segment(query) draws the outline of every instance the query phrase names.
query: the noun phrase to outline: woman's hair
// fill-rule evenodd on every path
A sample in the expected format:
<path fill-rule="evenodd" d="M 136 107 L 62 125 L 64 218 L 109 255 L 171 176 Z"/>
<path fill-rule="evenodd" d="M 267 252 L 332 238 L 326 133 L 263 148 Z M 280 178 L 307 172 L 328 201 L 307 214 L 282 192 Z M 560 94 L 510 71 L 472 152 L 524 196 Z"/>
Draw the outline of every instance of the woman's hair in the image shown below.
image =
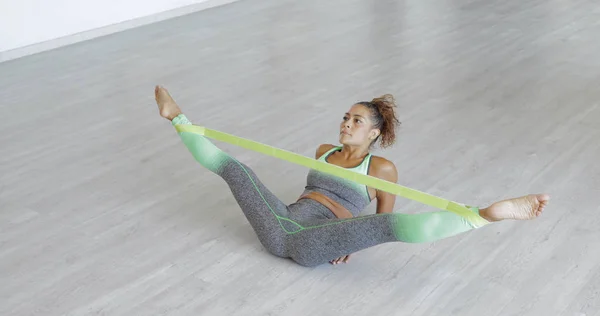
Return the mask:
<path fill-rule="evenodd" d="M 380 139 L 380 146 L 383 148 L 389 147 L 394 144 L 396 137 L 396 129 L 400 122 L 396 116 L 395 110 L 396 106 L 394 97 L 390 94 L 386 94 L 380 97 L 375 98 L 371 101 L 365 101 L 357 103 L 365 106 L 371 111 L 371 118 L 373 121 L 374 127 L 380 130 L 381 134 L 373 142 L 373 143 Z"/>

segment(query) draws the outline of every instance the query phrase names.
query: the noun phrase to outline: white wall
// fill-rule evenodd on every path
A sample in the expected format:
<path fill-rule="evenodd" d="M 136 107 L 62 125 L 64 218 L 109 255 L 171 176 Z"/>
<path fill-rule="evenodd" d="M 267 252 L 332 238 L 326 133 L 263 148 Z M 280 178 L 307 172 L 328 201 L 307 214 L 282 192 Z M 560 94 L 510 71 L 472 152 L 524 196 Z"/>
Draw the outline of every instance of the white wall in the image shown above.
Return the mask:
<path fill-rule="evenodd" d="M 234 0 L 53 0 L 0 0 L 0 53 L 26 47 L 32 45 L 70 36 L 124 22 L 132 27 L 135 23 L 129 21 L 162 13 L 169 11 L 173 12 L 180 8 L 179 12 L 166 18 L 199 10 L 211 6 L 230 2 Z M 47 46 L 16 55 L 23 55 L 52 48 L 60 45 Z M 5 55 L 0 61 L 9 59 L 9 55 Z M 114 27 L 109 33 L 120 30 Z M 87 39 L 94 36 L 88 36 L 80 40 Z M 210 2 L 213 4 L 203 4 Z"/>

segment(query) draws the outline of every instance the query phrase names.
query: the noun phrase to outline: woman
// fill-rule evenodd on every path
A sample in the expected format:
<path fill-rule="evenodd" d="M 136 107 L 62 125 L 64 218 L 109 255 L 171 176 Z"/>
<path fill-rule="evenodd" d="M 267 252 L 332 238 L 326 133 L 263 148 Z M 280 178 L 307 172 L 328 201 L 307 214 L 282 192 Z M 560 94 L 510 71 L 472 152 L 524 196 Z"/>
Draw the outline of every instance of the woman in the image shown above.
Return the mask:
<path fill-rule="evenodd" d="M 314 266 L 329 262 L 334 264 L 348 261 L 348 255 L 360 250 L 384 243 L 397 241 L 413 243 L 434 241 L 456 235 L 476 228 L 462 217 L 447 211 L 412 214 L 393 213 L 396 196 L 311 169 L 308 174 L 306 188 L 298 201 L 289 205 L 284 204 L 265 187 L 250 168 L 221 150 L 205 137 L 197 134 L 181 132 L 180 137 L 196 160 L 202 165 L 225 180 L 262 245 L 275 256 L 291 259 L 303 266 Z M 396 126 L 398 122 L 394 111 L 395 105 L 390 94 L 368 102 L 361 102 L 352 106 L 344 116 L 340 126 L 339 140 L 342 146 L 320 145 L 316 152 L 316 159 L 389 181 L 397 182 L 397 172 L 393 163 L 383 158 L 370 155 L 369 150 L 378 139 L 384 148 L 394 143 Z M 497 202 L 484 209 L 469 207 L 489 222 L 511 219 L 523 220 L 535 218 L 541 214 L 549 199 L 547 194 L 538 194 Z M 161 116 L 174 124 L 192 124 L 181 111 L 166 89 L 156 86 L 155 96 Z M 378 201 L 376 215 L 357 216 L 374 199 Z"/>

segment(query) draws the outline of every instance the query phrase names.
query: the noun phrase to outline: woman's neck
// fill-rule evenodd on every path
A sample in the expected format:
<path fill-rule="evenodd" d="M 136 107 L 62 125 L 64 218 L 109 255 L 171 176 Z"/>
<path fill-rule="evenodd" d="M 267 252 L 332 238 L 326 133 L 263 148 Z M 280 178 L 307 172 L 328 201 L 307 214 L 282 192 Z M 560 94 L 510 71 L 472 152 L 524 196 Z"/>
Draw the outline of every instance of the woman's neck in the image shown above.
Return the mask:
<path fill-rule="evenodd" d="M 348 160 L 363 159 L 369 152 L 369 147 L 357 146 L 343 145 L 340 153 L 342 157 L 346 160 Z"/>

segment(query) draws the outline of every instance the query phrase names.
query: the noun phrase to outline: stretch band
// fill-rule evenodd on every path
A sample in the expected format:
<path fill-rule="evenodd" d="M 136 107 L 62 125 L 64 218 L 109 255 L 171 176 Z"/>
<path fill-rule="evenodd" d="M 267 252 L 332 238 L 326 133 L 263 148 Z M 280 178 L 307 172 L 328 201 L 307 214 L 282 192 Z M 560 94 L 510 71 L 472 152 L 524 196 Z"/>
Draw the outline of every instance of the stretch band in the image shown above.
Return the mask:
<path fill-rule="evenodd" d="M 250 140 L 201 126 L 176 124 L 175 127 L 178 132 L 185 132 L 198 134 L 210 138 L 228 143 L 287 161 L 365 185 L 385 192 L 413 200 L 444 210 L 453 212 L 463 217 L 476 227 L 480 227 L 489 223 L 489 222 L 463 205 L 438 197 L 371 176 L 360 174 L 344 168 L 281 149 Z"/>

